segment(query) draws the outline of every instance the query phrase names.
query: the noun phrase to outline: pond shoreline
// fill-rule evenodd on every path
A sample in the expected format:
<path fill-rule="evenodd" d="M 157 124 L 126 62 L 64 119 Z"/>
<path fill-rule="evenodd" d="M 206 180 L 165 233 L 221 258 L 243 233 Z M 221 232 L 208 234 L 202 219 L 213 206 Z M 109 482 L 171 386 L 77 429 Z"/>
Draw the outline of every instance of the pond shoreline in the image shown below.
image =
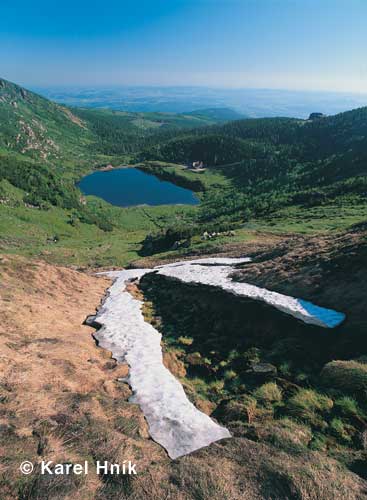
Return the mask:
<path fill-rule="evenodd" d="M 194 206 L 200 202 L 193 189 L 180 185 L 171 178 L 163 178 L 156 172 L 151 171 L 151 169 L 145 169 L 140 165 L 130 166 L 126 165 L 117 167 L 107 166 L 102 169 L 97 169 L 83 177 L 77 182 L 76 186 L 82 191 L 83 195 L 90 195 L 100 197 L 112 205 L 126 208 L 130 207 L 141 206 L 185 205 Z"/>
<path fill-rule="evenodd" d="M 158 179 L 170 182 L 179 187 L 185 188 L 197 193 L 203 192 L 206 188 L 203 182 L 199 179 L 190 179 L 180 174 L 174 169 L 182 165 L 168 166 L 157 165 L 150 163 L 146 163 L 144 164 L 138 164 L 133 167 L 147 173 L 156 176 Z"/>

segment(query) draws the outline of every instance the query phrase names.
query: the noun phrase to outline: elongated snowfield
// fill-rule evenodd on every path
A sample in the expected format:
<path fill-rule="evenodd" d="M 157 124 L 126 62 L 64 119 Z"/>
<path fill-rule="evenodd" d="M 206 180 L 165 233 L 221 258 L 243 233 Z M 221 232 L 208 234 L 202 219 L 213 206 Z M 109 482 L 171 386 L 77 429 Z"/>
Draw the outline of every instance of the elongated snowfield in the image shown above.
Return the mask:
<path fill-rule="evenodd" d="M 161 345 L 161 334 L 145 321 L 141 310 L 142 302 L 132 296 L 126 289 L 126 285 L 133 279 L 140 278 L 145 274 L 153 272 L 185 282 L 213 286 L 234 294 L 262 301 L 307 323 L 332 328 L 344 320 L 344 314 L 319 307 L 307 302 L 244 283 L 232 282 L 229 276 L 234 269 L 231 265 L 248 262 L 249 259 L 208 258 L 172 263 L 152 269 L 143 269 L 116 271 L 101 273 L 115 279 L 102 306 L 94 320 L 103 327 L 94 334 L 100 346 L 111 351 L 118 362 L 127 362 L 129 366 L 129 375 L 127 380 L 134 392 L 131 401 L 139 405 L 147 420 L 151 437 L 166 449 L 170 457 L 174 459 L 221 439 L 230 437 L 229 431 L 215 422 L 208 416 L 197 409 L 188 399 L 181 385 L 163 364 Z"/>
<path fill-rule="evenodd" d="M 117 279 L 109 290 L 109 294 L 95 320 L 104 326 L 95 334 L 100 346 L 111 351 L 118 362 L 127 362 L 130 368 L 128 382 L 134 392 L 131 401 L 139 405 L 147 420 L 151 437 L 165 448 L 172 459 L 185 455 L 197 449 L 204 447 L 217 440 L 230 437 L 229 431 L 215 422 L 208 416 L 197 409 L 187 398 L 182 386 L 163 364 L 161 345 L 161 334 L 149 324 L 145 322 L 141 310 L 141 302 L 126 291 L 126 285 L 129 279 L 141 276 L 150 270 L 130 270 L 117 273 Z"/>

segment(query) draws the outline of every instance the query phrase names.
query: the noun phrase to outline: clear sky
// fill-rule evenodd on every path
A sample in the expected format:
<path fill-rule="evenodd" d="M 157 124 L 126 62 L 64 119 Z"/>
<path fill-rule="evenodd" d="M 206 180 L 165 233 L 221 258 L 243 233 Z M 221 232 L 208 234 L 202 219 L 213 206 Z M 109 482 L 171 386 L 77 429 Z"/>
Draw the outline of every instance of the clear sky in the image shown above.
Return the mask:
<path fill-rule="evenodd" d="M 100 0 L 0 0 L 0 76 L 24 85 L 197 85 L 219 87 L 249 87 L 367 92 L 367 0 Z"/>

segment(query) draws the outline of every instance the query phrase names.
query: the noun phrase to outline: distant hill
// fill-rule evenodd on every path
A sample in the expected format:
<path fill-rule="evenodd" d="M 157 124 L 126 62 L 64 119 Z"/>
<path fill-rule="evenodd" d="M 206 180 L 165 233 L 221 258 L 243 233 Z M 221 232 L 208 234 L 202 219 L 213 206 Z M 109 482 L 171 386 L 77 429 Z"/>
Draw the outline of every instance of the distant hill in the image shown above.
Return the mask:
<path fill-rule="evenodd" d="M 259 140 L 276 145 L 291 145 L 303 149 L 309 153 L 313 150 L 316 157 L 349 150 L 351 147 L 355 150 L 366 150 L 367 132 L 367 107 L 364 107 L 316 120 L 301 120 L 290 118 L 270 118 L 241 120 L 216 126 L 209 130 L 201 133 L 214 133 L 238 137 L 244 139 Z"/>

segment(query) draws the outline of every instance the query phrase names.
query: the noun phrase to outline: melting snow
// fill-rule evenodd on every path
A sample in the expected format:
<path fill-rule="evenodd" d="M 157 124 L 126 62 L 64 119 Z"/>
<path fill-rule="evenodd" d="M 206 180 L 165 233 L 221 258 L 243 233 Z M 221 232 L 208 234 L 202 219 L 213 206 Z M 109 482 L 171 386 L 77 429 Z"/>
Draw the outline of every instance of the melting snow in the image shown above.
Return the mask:
<path fill-rule="evenodd" d="M 141 302 L 126 291 L 126 284 L 131 278 L 140 277 L 150 270 L 129 270 L 110 274 L 117 279 L 109 290 L 109 294 L 95 320 L 104 326 L 95 334 L 100 346 L 112 351 L 114 358 L 120 362 L 127 362 L 130 368 L 128 382 L 135 393 L 130 401 L 139 404 L 147 420 L 151 437 L 166 449 L 170 457 L 174 459 L 221 439 L 230 437 L 229 431 L 215 422 L 208 416 L 197 409 L 187 398 L 182 386 L 162 363 L 161 334 L 149 324 L 145 322 L 141 310 Z"/>
<path fill-rule="evenodd" d="M 187 398 L 182 386 L 163 364 L 161 345 L 161 334 L 151 325 L 145 322 L 141 310 L 142 302 L 132 296 L 126 289 L 127 283 L 133 279 L 140 278 L 145 274 L 153 272 L 189 283 L 194 283 L 218 287 L 233 294 L 262 301 L 305 322 L 324 327 L 335 327 L 345 319 L 344 314 L 316 306 L 311 303 L 244 283 L 232 282 L 229 276 L 233 269 L 231 265 L 247 262 L 251 259 L 208 258 L 172 263 L 152 269 L 143 269 L 116 271 L 101 273 L 115 279 L 104 302 L 95 319 L 103 327 L 95 334 L 100 346 L 111 351 L 118 362 L 127 362 L 129 366 L 129 375 L 127 380 L 134 392 L 131 401 L 139 405 L 147 420 L 151 437 L 166 449 L 170 457 L 174 459 L 221 439 L 230 437 L 229 431 L 215 422 L 208 416 L 197 409 Z"/>
<path fill-rule="evenodd" d="M 229 276 L 233 272 L 233 268 L 226 266 L 208 266 L 200 265 L 198 260 L 190 262 L 182 262 L 175 265 L 161 266 L 158 271 L 159 274 L 177 279 L 184 282 L 207 285 L 219 288 L 238 296 L 246 297 L 262 301 L 286 313 L 307 323 L 323 327 L 332 328 L 341 323 L 345 318 L 345 314 L 328 309 L 313 305 L 312 303 L 285 295 L 252 285 L 245 283 L 232 281 Z M 237 258 L 235 263 L 239 263 Z"/>

